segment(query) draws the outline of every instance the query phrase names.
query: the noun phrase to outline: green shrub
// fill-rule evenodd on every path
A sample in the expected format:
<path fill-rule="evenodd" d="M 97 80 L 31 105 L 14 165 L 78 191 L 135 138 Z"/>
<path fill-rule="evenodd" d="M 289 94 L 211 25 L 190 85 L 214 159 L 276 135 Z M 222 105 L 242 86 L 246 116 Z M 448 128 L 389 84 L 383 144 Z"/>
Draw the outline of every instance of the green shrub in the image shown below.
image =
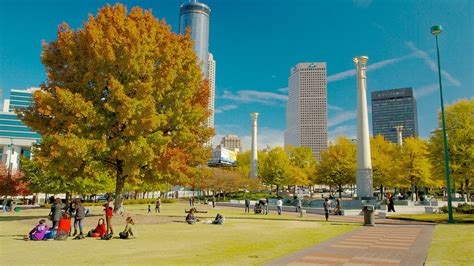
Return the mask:
<path fill-rule="evenodd" d="M 464 204 L 459 204 L 458 207 L 455 207 L 453 208 L 456 213 L 465 214 L 474 214 L 474 206 L 466 203 L 462 203 Z M 448 213 L 448 209 L 447 206 L 442 206 L 444 207 L 439 208 L 440 212 L 444 213 Z"/>
<path fill-rule="evenodd" d="M 276 198 L 278 197 L 274 194 L 264 193 L 244 192 L 243 191 L 239 192 L 235 192 L 227 193 L 226 196 L 226 200 L 231 200 L 229 199 L 236 200 L 243 200 L 247 199 L 254 200 L 258 200 L 262 198 Z M 222 196 L 221 199 L 222 201 Z"/>
<path fill-rule="evenodd" d="M 462 204 L 459 204 L 457 208 L 456 207 L 456 211 L 457 213 L 466 214 L 474 214 L 474 206 L 466 203 Z"/>

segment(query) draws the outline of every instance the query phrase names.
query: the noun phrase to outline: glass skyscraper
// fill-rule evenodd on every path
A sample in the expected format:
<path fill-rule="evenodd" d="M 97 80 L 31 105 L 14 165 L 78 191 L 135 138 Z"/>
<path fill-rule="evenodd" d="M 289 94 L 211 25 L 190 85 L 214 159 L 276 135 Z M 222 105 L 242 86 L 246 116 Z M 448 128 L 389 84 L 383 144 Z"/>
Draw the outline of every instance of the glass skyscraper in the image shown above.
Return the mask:
<path fill-rule="evenodd" d="M 409 137 L 418 136 L 418 131 L 417 110 L 416 99 L 413 92 L 413 88 L 409 87 L 410 88 L 404 88 L 387 90 L 375 91 L 371 93 L 372 103 L 372 116 L 373 136 L 383 135 L 385 139 L 393 143 L 397 143 L 397 132 L 395 127 L 399 126 L 403 126 L 402 134 L 403 138 Z"/>
<path fill-rule="evenodd" d="M 209 42 L 209 19 L 211 10 L 206 4 L 198 2 L 195 0 L 190 0 L 190 2 L 182 4 L 180 8 L 179 29 L 180 34 L 185 34 L 187 26 L 191 28 L 191 37 L 194 42 L 194 49 L 199 59 L 202 63 L 201 67 L 202 71 L 207 78 L 208 76 L 208 64 Z"/>
<path fill-rule="evenodd" d="M 32 88 L 25 90 L 11 90 L 9 99 L 4 100 L 3 110 L 0 114 L 0 162 L 7 166 L 13 172 L 17 170 L 18 168 L 20 156 L 24 156 L 30 159 L 31 153 L 31 146 L 40 140 L 41 136 L 40 135 L 24 125 L 21 120 L 18 119 L 14 111 L 16 109 L 29 107 L 32 103 L 32 94 L 39 88 Z"/>

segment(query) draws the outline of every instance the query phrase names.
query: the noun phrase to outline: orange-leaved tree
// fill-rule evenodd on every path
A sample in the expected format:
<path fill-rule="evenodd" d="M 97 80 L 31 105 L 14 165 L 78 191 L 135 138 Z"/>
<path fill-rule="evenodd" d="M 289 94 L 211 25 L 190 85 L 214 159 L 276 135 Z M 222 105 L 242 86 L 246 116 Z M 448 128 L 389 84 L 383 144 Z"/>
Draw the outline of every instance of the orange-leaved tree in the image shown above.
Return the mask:
<path fill-rule="evenodd" d="M 59 26 L 56 40 L 43 44 L 42 61 L 46 68 L 47 80 L 35 94 L 33 107 L 19 112 L 25 123 L 42 134 L 43 138 L 35 154 L 42 167 L 52 169 L 64 176 L 90 177 L 107 174 L 115 179 L 115 211 L 121 210 L 123 199 L 123 187 L 129 179 L 141 179 L 153 182 L 161 182 L 166 176 L 182 180 L 194 173 L 194 167 L 205 162 L 209 152 L 203 147 L 214 132 L 205 126 L 209 93 L 208 83 L 202 76 L 189 34 L 182 36 L 173 33 L 165 22 L 157 20 L 150 11 L 134 8 L 129 12 L 122 4 L 101 8 L 96 16 L 90 15 L 87 21 L 77 30 L 72 29 L 65 23 Z"/>

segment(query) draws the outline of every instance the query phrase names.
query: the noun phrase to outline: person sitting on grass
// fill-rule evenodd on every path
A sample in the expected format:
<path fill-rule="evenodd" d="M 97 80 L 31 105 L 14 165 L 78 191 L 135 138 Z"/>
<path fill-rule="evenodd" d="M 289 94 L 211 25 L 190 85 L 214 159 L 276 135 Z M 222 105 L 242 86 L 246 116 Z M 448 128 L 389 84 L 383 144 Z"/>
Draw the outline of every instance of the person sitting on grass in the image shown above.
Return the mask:
<path fill-rule="evenodd" d="M 39 222 L 39 224 L 32 229 L 29 233 L 28 236 L 25 236 L 25 240 L 32 240 L 36 241 L 45 239 L 45 236 L 48 231 L 50 228 L 45 224 L 46 220 L 45 219 L 41 219 Z"/>
<path fill-rule="evenodd" d="M 90 237 L 101 237 L 107 234 L 107 230 L 104 219 L 102 218 L 100 218 L 96 227 L 96 228 L 89 231 L 87 236 Z"/>
<path fill-rule="evenodd" d="M 124 231 L 119 233 L 119 237 L 122 239 L 126 239 L 135 238 L 133 231 L 133 227 L 134 223 L 133 219 L 131 217 L 127 217 L 126 220 L 126 226 L 124 230 Z"/>
<path fill-rule="evenodd" d="M 194 224 L 199 220 L 195 218 L 194 213 L 195 212 L 189 212 L 186 217 L 185 220 L 188 224 Z"/>
<path fill-rule="evenodd" d="M 68 212 L 65 212 L 59 221 L 57 231 L 54 237 L 55 240 L 66 240 L 70 233 L 71 229 L 71 220 L 70 216 Z"/>
<path fill-rule="evenodd" d="M 225 220 L 224 216 L 219 213 L 218 213 L 214 221 L 212 221 L 212 224 L 217 224 L 221 225 L 224 224 Z"/>

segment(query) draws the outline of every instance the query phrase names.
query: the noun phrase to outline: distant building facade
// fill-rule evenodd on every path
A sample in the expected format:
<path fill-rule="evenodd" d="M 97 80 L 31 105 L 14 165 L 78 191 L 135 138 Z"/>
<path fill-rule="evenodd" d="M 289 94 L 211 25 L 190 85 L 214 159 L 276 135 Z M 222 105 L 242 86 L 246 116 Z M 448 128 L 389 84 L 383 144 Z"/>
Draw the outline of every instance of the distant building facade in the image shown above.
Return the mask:
<path fill-rule="evenodd" d="M 207 124 L 209 128 L 214 128 L 214 123 L 215 101 L 215 87 L 216 67 L 216 63 L 213 57 L 212 53 L 209 53 L 208 62 L 208 67 L 209 67 L 208 71 L 209 87 L 210 91 L 209 98 L 208 108 L 210 112 Z"/>
<path fill-rule="evenodd" d="M 417 106 L 413 88 L 409 87 L 410 88 L 405 88 L 385 90 L 375 91 L 371 93 L 372 113 L 372 118 L 373 136 L 383 135 L 385 139 L 393 143 L 397 143 L 397 132 L 395 127 L 399 126 L 403 126 L 403 130 L 402 132 L 403 138 L 418 136 Z"/>
<path fill-rule="evenodd" d="M 41 137 L 40 135 L 24 125 L 21 120 L 18 119 L 14 111 L 17 109 L 29 107 L 32 103 L 33 99 L 32 94 L 39 88 L 32 88 L 25 90 L 18 90 L 12 89 L 10 93 L 10 99 L 4 99 L 3 110 L 0 114 L 0 160 L 12 173 L 19 169 L 20 156 L 24 156 L 31 159 L 31 148 L 34 143 L 39 142 Z"/>
<path fill-rule="evenodd" d="M 222 138 L 220 144 L 220 145 L 224 147 L 235 151 L 242 152 L 242 141 L 240 137 L 233 135 L 227 135 L 223 137 Z"/>
<path fill-rule="evenodd" d="M 316 159 L 320 160 L 320 155 L 321 151 L 327 149 L 328 144 L 327 133 L 327 93 L 326 66 L 326 62 L 315 62 L 313 63 L 301 63 L 292 68 L 289 79 L 287 108 L 286 115 L 286 129 L 284 139 L 285 146 L 290 145 L 297 147 L 302 146 L 310 147 Z"/>

